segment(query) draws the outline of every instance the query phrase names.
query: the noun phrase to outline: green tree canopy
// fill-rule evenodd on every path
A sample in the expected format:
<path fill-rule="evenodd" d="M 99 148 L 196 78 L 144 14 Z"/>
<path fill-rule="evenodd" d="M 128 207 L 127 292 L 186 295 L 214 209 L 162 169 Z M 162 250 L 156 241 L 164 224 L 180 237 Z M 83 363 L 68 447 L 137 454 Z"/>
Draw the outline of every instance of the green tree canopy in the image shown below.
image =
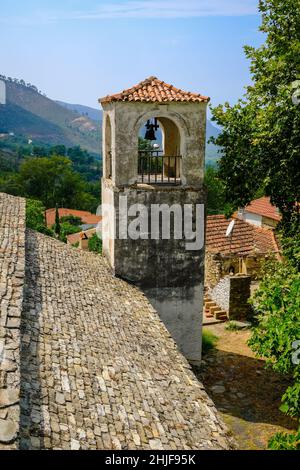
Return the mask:
<path fill-rule="evenodd" d="M 261 0 L 258 5 L 262 15 L 261 31 L 266 34 L 266 42 L 260 48 L 245 47 L 245 53 L 251 64 L 252 85 L 247 88 L 245 96 L 234 107 L 226 103 L 213 109 L 213 118 L 222 129 L 221 134 L 212 141 L 221 148 L 220 175 L 224 182 L 226 199 L 236 207 L 246 205 L 252 199 L 259 188 L 263 187 L 266 195 L 271 196 L 271 202 L 279 208 L 283 215 L 284 226 L 288 229 L 295 213 L 299 221 L 298 204 L 300 193 L 300 100 L 293 99 L 300 75 L 300 0 Z"/>
<path fill-rule="evenodd" d="M 50 158 L 45 157 L 41 158 L 30 158 L 24 161 L 21 165 L 18 177 L 20 183 L 23 189 L 23 195 L 40 200 L 48 209 L 57 205 L 61 207 L 68 207 L 86 210 L 90 210 L 91 205 L 97 205 L 98 201 L 91 195 L 85 192 L 86 187 L 86 183 L 80 175 L 73 170 L 72 163 L 68 158 L 54 156 Z"/>

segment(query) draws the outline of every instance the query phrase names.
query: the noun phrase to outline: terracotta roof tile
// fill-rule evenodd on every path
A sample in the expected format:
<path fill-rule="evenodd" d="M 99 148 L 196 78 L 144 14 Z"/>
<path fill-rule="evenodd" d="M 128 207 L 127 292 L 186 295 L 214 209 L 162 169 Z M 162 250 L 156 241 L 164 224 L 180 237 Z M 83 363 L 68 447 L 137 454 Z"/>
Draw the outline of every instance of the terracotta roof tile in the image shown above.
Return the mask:
<path fill-rule="evenodd" d="M 243 256 L 259 254 L 279 253 L 279 249 L 273 231 L 267 229 L 256 227 L 239 219 L 235 219 L 235 223 L 231 238 L 226 236 L 226 232 L 230 222 L 232 219 L 227 219 L 222 215 L 217 215 L 213 216 L 208 216 L 207 220 L 206 237 L 206 246 L 208 252 L 219 253 L 225 255 L 234 254 Z"/>
<path fill-rule="evenodd" d="M 179 102 L 209 102 L 210 98 L 199 94 L 184 91 L 162 81 L 155 77 L 150 77 L 137 85 L 122 92 L 99 99 L 99 103 L 106 103 L 118 101 L 127 102 L 170 102 L 174 101 Z"/>
<path fill-rule="evenodd" d="M 59 208 L 58 210 L 60 218 L 71 215 L 74 216 L 81 218 L 83 224 L 88 225 L 97 225 L 102 219 L 102 217 L 91 213 L 90 212 L 70 209 L 63 208 Z M 46 219 L 47 227 L 52 227 L 55 223 L 55 219 L 56 209 L 55 208 L 46 210 Z"/>
<path fill-rule="evenodd" d="M 262 197 L 253 201 L 247 206 L 245 207 L 245 211 L 263 216 L 272 219 L 276 221 L 280 221 L 281 219 L 281 215 L 276 207 L 271 204 L 270 199 L 269 197 Z"/>

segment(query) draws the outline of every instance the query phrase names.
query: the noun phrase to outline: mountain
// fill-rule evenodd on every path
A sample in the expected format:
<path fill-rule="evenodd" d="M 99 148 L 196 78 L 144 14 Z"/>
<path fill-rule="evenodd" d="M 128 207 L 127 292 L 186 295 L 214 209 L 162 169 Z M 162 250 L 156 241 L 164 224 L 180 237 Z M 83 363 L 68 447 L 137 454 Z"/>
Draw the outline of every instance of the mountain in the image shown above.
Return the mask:
<path fill-rule="evenodd" d="M 87 116 L 92 120 L 98 122 L 102 122 L 102 113 L 101 109 L 97 109 L 82 105 L 78 104 L 74 104 L 66 103 L 61 101 L 57 101 L 55 102 L 64 107 L 81 115 Z"/>
<path fill-rule="evenodd" d="M 7 104 L 0 107 L 0 132 L 12 132 L 16 135 L 22 135 L 29 139 L 33 140 L 33 143 L 51 145 L 63 144 L 69 147 L 79 145 L 88 151 L 99 155 L 101 152 L 101 143 L 100 128 L 99 124 L 87 116 L 74 111 L 63 106 L 41 94 L 35 87 L 20 83 L 15 81 L 5 80 L 6 86 Z"/>

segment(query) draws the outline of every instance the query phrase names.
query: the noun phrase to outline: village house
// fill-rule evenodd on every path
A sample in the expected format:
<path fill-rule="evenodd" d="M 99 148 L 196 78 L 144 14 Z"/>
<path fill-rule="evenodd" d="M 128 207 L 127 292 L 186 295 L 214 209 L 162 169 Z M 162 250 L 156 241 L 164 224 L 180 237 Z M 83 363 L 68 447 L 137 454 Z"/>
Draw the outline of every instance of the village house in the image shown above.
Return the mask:
<path fill-rule="evenodd" d="M 260 198 L 253 201 L 248 205 L 234 214 L 234 217 L 237 217 L 246 222 L 256 226 L 261 227 L 275 229 L 277 225 L 281 220 L 281 215 L 278 208 L 272 205 L 269 197 L 263 197 Z"/>
<path fill-rule="evenodd" d="M 280 249 L 274 232 L 266 228 L 256 226 L 238 218 L 226 219 L 225 215 L 213 215 L 207 217 L 206 238 L 205 285 L 210 287 L 214 286 L 226 275 L 240 274 L 249 275 L 254 280 L 259 279 L 262 260 L 272 258 L 280 259 Z M 230 234 L 226 235 L 227 230 L 232 220 L 234 223 L 233 228 Z"/>

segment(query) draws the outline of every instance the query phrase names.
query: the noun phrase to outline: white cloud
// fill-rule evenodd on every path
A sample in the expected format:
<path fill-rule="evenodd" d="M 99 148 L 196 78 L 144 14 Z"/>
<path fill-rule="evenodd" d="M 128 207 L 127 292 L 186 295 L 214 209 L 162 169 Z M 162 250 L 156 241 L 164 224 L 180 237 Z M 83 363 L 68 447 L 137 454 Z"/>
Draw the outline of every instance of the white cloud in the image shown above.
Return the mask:
<path fill-rule="evenodd" d="M 89 12 L 83 11 L 76 12 L 71 15 L 71 19 L 86 20 L 93 20 L 109 18 L 157 18 L 168 19 L 177 18 L 188 18 L 208 16 L 242 16 L 254 14 L 258 12 L 257 6 L 258 0 L 186 0 L 182 1 L 178 0 L 127 0 L 123 2 L 112 3 L 106 2 L 100 5 L 94 10 Z"/>
<path fill-rule="evenodd" d="M 93 9 L 61 11 L 47 10 L 42 8 L 34 12 L 27 16 L 17 17 L 0 17 L 0 24 L 28 26 L 38 24 L 43 25 L 65 21 L 95 21 L 105 19 L 176 19 L 193 18 L 215 16 L 242 16 L 258 14 L 258 0 L 122 0 L 113 1 L 105 0 L 98 1 L 97 6 Z"/>

